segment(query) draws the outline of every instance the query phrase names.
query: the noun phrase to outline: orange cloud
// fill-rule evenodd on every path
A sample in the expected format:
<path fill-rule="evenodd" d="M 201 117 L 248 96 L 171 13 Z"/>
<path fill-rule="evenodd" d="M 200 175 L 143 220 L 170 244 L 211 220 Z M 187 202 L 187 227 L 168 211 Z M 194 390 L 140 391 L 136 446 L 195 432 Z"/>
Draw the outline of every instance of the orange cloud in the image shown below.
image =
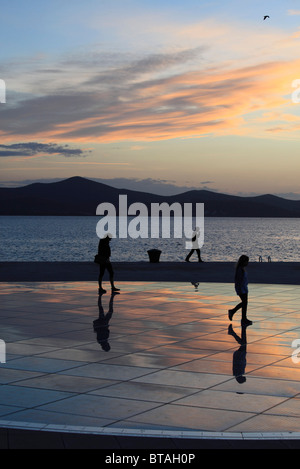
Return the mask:
<path fill-rule="evenodd" d="M 300 73 L 300 59 L 299 60 L 277 61 L 242 67 L 237 64 L 219 69 L 215 67 L 179 73 L 163 78 L 128 80 L 124 83 L 119 82 L 106 91 L 101 89 L 101 76 L 99 80 L 99 90 L 95 85 L 88 91 L 78 91 L 74 105 L 75 95 L 63 96 L 51 95 L 22 102 L 18 108 L 2 112 L 3 122 L 0 133 L 2 141 L 33 139 L 45 142 L 62 141 L 107 143 L 119 141 L 149 141 L 179 138 L 196 138 L 207 135 L 260 135 L 269 130 L 269 123 L 273 121 L 275 113 L 287 124 L 298 121 L 298 117 L 293 114 L 297 109 L 291 99 L 292 83 Z"/>

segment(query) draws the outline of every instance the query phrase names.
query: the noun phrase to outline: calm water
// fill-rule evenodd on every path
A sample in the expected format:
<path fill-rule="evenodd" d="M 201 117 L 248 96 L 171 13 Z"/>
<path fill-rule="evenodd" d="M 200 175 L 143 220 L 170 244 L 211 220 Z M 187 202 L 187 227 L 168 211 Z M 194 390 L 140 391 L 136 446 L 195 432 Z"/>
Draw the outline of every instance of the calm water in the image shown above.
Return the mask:
<path fill-rule="evenodd" d="M 44 216 L 0 216 L 0 261 L 92 261 L 97 250 L 98 240 L 96 232 L 97 217 L 80 217 L 72 216 L 68 217 Z M 241 253 L 248 255 L 252 261 L 258 261 L 260 255 L 266 262 L 269 255 L 273 261 L 300 261 L 300 219 L 232 218 L 206 218 L 204 223 L 205 227 L 204 244 L 202 248 L 202 256 L 205 261 L 236 261 Z M 182 261 L 187 253 L 184 239 L 120 239 L 116 238 L 111 241 L 112 254 L 111 261 L 148 261 L 147 249 L 156 248 L 162 250 L 161 261 Z"/>

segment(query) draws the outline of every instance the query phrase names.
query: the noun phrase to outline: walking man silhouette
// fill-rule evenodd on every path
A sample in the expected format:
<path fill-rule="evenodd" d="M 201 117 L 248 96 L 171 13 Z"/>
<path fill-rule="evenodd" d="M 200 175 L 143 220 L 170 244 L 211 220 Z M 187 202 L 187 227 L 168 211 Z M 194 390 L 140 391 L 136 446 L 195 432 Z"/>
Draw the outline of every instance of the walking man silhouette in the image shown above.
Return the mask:
<path fill-rule="evenodd" d="M 201 252 L 199 246 L 198 238 L 200 237 L 200 231 L 199 227 L 196 227 L 194 230 L 192 237 L 192 248 L 189 253 L 186 257 L 185 261 L 187 262 L 191 262 L 189 260 L 195 250 L 196 252 L 198 257 L 198 261 L 201 262 L 203 262 L 201 258 Z"/>
<path fill-rule="evenodd" d="M 109 244 L 112 236 L 109 234 L 99 240 L 98 248 L 99 264 L 99 268 L 100 266 L 98 281 L 99 289 L 98 293 L 101 294 L 106 293 L 106 290 L 102 288 L 102 280 L 106 269 L 109 274 L 109 278 L 111 286 L 111 291 L 114 292 L 121 290 L 116 288 L 114 284 L 114 273 L 112 265 L 110 261 L 111 251 Z"/>

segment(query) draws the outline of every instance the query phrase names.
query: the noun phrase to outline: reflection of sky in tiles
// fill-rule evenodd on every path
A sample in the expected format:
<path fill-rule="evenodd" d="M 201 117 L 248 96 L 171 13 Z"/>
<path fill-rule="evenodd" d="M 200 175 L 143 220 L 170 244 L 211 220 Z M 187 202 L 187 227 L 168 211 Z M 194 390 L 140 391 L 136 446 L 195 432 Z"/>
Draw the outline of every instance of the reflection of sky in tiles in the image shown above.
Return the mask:
<path fill-rule="evenodd" d="M 6 341 L 7 362 L 0 364 L 0 382 L 4 384 L 0 389 L 1 406 L 0 413 L 11 420 L 41 420 L 49 416 L 49 422 L 79 423 L 97 421 L 101 425 L 142 428 L 151 427 L 183 428 L 217 431 L 244 431 L 264 428 L 275 431 L 270 422 L 276 422 L 279 431 L 288 431 L 289 416 L 292 431 L 300 431 L 300 417 L 298 406 L 300 387 L 300 365 L 292 361 L 292 341 L 300 338 L 300 287 L 291 286 L 251 285 L 249 297 L 249 316 L 255 323 L 247 329 L 245 383 L 239 384 L 233 375 L 233 358 L 240 345 L 228 331 L 227 309 L 238 302 L 231 284 L 200 284 L 196 292 L 192 284 L 143 282 L 120 282 L 121 293 L 114 297 L 113 313 L 109 323 L 110 352 L 104 352 L 97 342 L 92 322 L 99 317 L 97 289 L 94 282 L 54 282 L 49 285 L 41 283 L 3 284 L 0 294 L 1 304 L 1 338 Z M 101 297 L 104 314 L 108 312 L 110 291 Z M 241 335 L 239 312 L 232 323 L 235 334 Z M 36 409 L 27 408 L 36 396 Z M 26 389 L 26 400 L 20 398 L 22 389 Z M 92 410 L 98 402 L 97 414 L 92 417 Z M 5 401 L 10 392 L 10 399 Z"/>

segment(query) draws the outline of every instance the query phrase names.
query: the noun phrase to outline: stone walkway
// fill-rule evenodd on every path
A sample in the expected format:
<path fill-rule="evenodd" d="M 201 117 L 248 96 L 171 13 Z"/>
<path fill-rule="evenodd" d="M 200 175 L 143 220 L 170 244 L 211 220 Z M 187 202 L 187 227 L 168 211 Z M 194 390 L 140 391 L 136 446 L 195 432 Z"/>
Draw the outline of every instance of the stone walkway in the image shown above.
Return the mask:
<path fill-rule="evenodd" d="M 300 439 L 300 360 L 295 353 L 300 345 L 300 286 L 251 284 L 249 296 L 249 317 L 254 324 L 242 330 L 239 312 L 230 324 L 226 311 L 238 302 L 231 283 L 200 283 L 198 287 L 190 283 L 120 282 L 121 293 L 111 297 L 110 291 L 98 298 L 95 282 L 56 282 L 50 283 L 28 282 L 16 283 L 1 283 L 0 302 L 1 306 L 0 425 L 2 431 L 15 430 L 62 432 L 117 437 L 121 435 L 131 437 L 145 436 L 158 438 L 227 440 Z"/>

